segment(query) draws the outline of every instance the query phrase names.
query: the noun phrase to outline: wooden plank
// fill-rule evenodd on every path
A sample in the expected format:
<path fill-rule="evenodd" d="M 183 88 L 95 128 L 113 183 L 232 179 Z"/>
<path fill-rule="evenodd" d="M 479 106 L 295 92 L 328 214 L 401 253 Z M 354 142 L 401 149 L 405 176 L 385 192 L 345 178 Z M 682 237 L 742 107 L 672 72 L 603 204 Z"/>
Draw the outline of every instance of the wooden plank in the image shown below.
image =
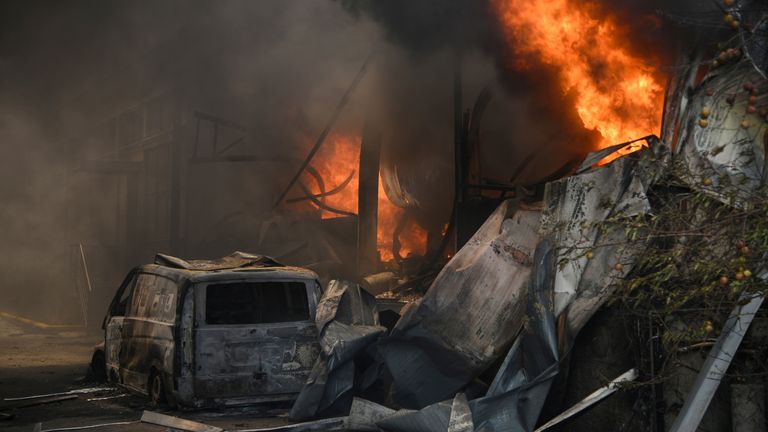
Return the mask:
<path fill-rule="evenodd" d="M 339 431 L 348 430 L 348 424 L 347 426 L 348 417 L 336 417 L 305 422 L 281 426 L 261 428 L 236 430 L 231 432 L 297 432 L 320 431 Z"/>
<path fill-rule="evenodd" d="M 4 410 L 22 408 L 35 406 L 42 405 L 76 399 L 79 397 L 74 394 L 69 395 L 55 396 L 50 396 L 27 400 L 24 400 L 9 404 L 0 405 L 0 410 Z"/>
<path fill-rule="evenodd" d="M 221 432 L 224 430 L 218 427 L 212 426 L 197 422 L 146 410 L 142 413 L 141 422 L 151 424 L 157 425 L 190 432 Z"/>

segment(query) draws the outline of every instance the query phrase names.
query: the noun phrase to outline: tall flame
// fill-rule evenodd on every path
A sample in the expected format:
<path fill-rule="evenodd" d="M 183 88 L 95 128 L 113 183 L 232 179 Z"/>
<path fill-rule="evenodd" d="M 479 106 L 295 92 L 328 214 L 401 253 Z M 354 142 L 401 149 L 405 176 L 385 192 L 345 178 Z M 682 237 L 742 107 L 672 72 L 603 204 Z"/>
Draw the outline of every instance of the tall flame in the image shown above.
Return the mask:
<path fill-rule="evenodd" d="M 351 181 L 338 193 L 324 197 L 324 203 L 335 209 L 356 214 L 358 210 L 359 164 L 361 137 L 336 133 L 328 136 L 324 144 L 313 159 L 311 166 L 315 168 L 323 181 L 325 191 L 331 190 L 343 184 L 352 175 Z M 394 257 L 392 251 L 393 235 L 399 220 L 404 211 L 390 202 L 387 197 L 380 176 L 378 188 L 378 207 L 377 248 L 382 261 L 391 261 Z M 410 220 L 399 237 L 401 244 L 400 254 L 404 257 L 412 253 L 422 255 L 426 252 L 426 231 Z M 304 174 L 303 179 L 312 193 L 320 193 L 319 186 L 311 174 Z M 321 219 L 339 217 L 339 214 L 320 208 Z"/>
<path fill-rule="evenodd" d="M 597 149 L 639 138 L 660 131 L 663 105 L 663 76 L 632 51 L 624 36 L 627 32 L 613 17 L 596 17 L 598 9 L 586 2 L 574 0 L 492 0 L 492 5 L 515 59 L 510 66 L 518 70 L 530 68 L 534 62 L 553 68 L 558 77 L 562 93 L 573 96 L 575 110 L 586 129 L 596 130 L 601 136 Z M 642 145 L 638 144 L 630 150 L 637 150 Z"/>

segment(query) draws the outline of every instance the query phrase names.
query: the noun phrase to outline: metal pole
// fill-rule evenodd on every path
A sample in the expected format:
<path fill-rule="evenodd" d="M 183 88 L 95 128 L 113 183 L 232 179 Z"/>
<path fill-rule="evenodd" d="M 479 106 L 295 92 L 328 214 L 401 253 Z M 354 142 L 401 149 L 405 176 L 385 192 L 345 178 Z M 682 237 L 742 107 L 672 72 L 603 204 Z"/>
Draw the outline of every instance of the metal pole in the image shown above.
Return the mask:
<path fill-rule="evenodd" d="M 461 53 L 458 47 L 456 49 L 454 63 L 454 78 L 453 87 L 454 109 L 454 159 L 455 181 L 453 217 L 454 227 L 453 232 L 454 248 L 454 252 L 459 249 L 461 223 L 460 222 L 460 208 L 463 203 L 463 194 L 464 190 L 463 171 L 463 117 L 462 84 Z"/>
<path fill-rule="evenodd" d="M 80 306 L 84 324 L 84 327 L 88 328 L 87 307 L 87 298 L 86 294 L 79 284 L 78 279 L 76 273 L 74 275 L 75 285 L 79 299 Z M 78 243 L 79 249 L 81 255 L 81 259 L 83 256 L 83 251 L 82 244 Z M 86 279 L 88 282 L 88 276 L 86 271 Z M 72 262 L 73 266 L 74 268 L 74 262 Z M 88 286 L 90 287 L 89 281 Z"/>
<path fill-rule="evenodd" d="M 710 351 L 707 358 L 698 374 L 681 410 L 670 429 L 670 432 L 695 432 L 708 408 L 720 383 L 737 352 L 739 347 L 757 312 L 764 300 L 763 293 L 749 293 L 745 291 L 741 295 L 739 301 L 725 323 L 722 332 L 717 341 Z M 768 279 L 768 273 L 758 276 L 763 280 Z"/>
<path fill-rule="evenodd" d="M 82 243 L 79 243 L 79 248 L 83 267 L 86 280 L 89 293 L 90 292 L 92 292 L 92 287 L 88 270 L 86 258 L 84 253 L 84 249 Z"/>

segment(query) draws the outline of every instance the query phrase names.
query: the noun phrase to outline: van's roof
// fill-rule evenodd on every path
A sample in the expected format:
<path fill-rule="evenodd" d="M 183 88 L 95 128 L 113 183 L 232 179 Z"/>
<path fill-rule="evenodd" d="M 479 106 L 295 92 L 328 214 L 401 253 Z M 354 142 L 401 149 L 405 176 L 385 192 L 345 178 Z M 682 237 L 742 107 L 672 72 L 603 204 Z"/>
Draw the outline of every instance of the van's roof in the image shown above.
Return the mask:
<path fill-rule="evenodd" d="M 155 263 L 141 266 L 141 270 L 169 277 L 178 281 L 188 281 L 193 282 L 254 279 L 295 279 L 314 280 L 318 279 L 317 274 L 305 268 L 286 266 L 269 257 L 241 252 L 236 252 L 225 257 L 214 260 L 186 260 L 167 255 L 158 254 L 155 259 Z"/>

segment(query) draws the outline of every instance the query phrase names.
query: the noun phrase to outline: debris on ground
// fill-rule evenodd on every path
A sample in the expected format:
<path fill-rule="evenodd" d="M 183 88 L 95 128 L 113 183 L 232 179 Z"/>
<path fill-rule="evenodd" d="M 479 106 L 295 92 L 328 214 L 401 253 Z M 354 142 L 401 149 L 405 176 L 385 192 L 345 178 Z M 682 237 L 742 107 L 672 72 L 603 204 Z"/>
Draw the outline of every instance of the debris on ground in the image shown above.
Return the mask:
<path fill-rule="evenodd" d="M 48 398 L 54 396 L 86 394 L 103 392 L 107 392 L 117 390 L 117 388 L 113 387 L 93 387 L 89 388 L 76 389 L 62 392 L 47 394 L 26 396 L 22 397 L 9 397 L 3 398 L 3 401 L 15 401 L 30 400 L 42 398 Z"/>
<path fill-rule="evenodd" d="M 192 432 L 221 432 L 225 431 L 221 428 L 189 420 L 152 411 L 145 411 L 143 413 L 140 422 L 167 427 L 171 429 Z"/>

